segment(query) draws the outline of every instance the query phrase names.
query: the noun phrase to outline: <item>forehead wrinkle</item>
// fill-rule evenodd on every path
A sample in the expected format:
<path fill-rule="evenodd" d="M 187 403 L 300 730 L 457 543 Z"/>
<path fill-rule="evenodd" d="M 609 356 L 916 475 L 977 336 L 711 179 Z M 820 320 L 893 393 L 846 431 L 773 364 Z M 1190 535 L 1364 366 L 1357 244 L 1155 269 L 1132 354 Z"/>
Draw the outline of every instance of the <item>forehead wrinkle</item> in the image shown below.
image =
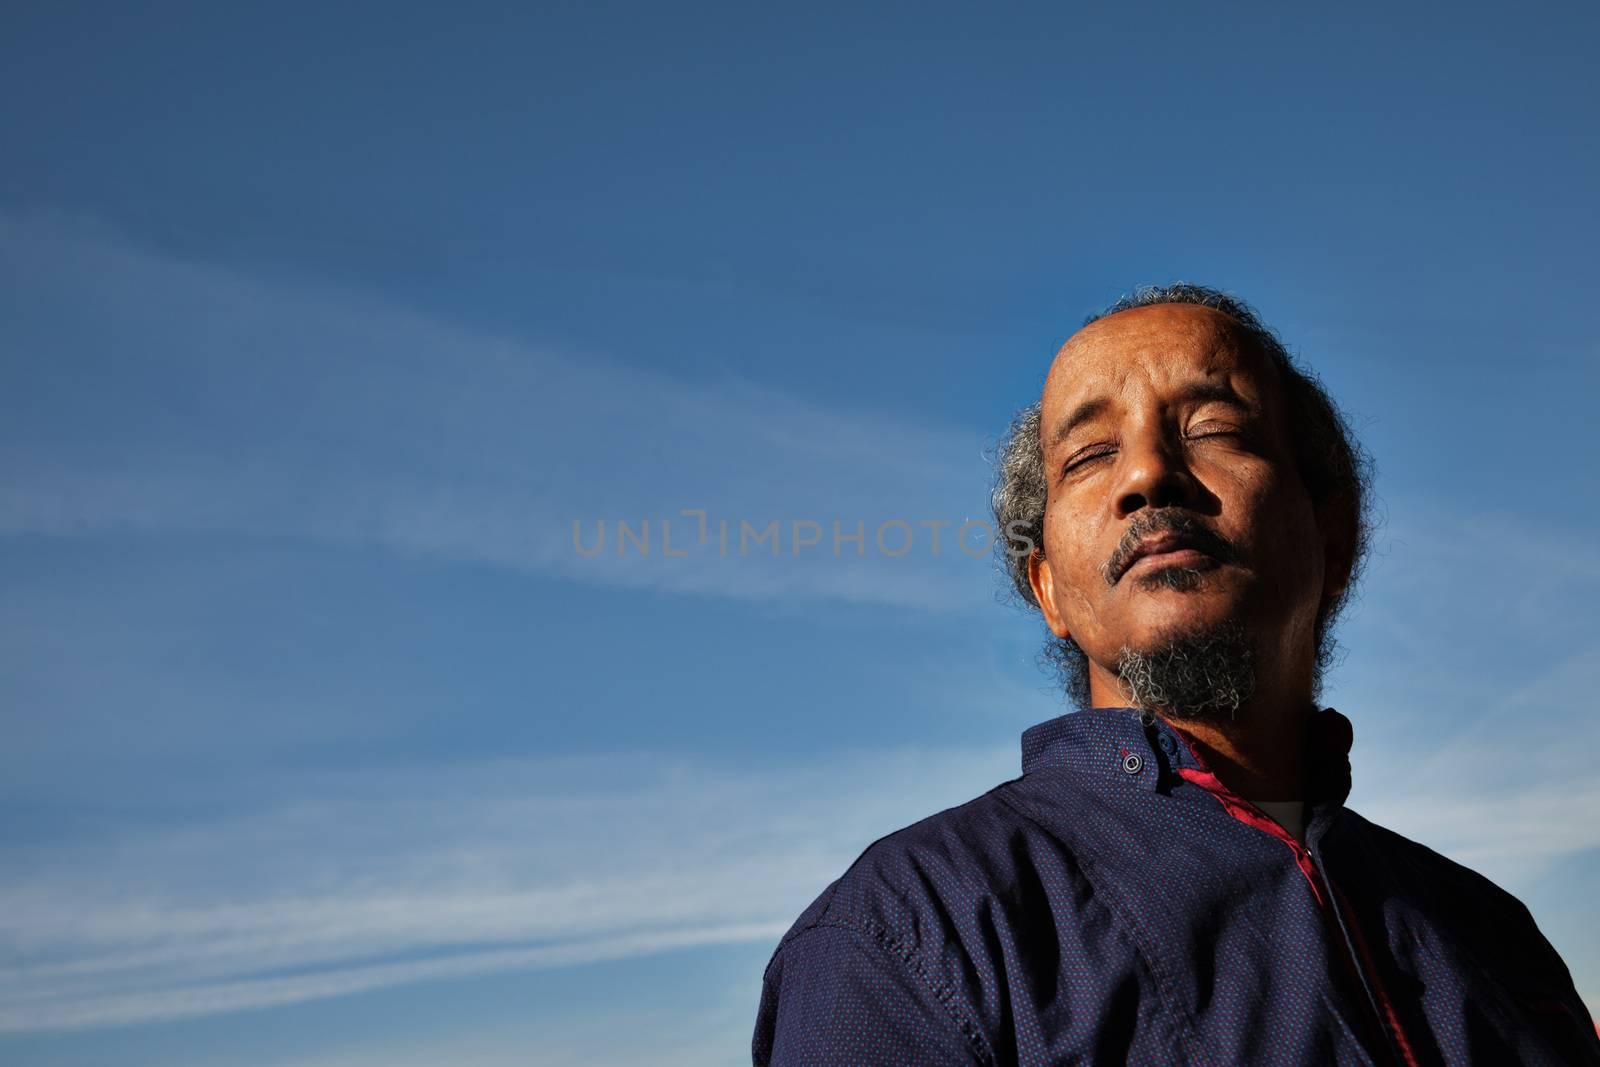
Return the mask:
<path fill-rule="evenodd" d="M 1152 386 L 1158 394 L 1169 394 L 1158 399 L 1157 406 L 1164 409 L 1175 403 L 1217 401 L 1237 404 L 1251 413 L 1259 414 L 1261 410 L 1259 390 L 1252 387 L 1250 371 L 1238 361 L 1219 358 L 1220 352 L 1210 353 L 1201 367 L 1191 368 L 1186 361 L 1172 359 L 1169 351 L 1158 352 L 1146 350 L 1117 368 L 1110 382 L 1090 396 L 1062 398 L 1071 407 L 1054 425 L 1044 424 L 1044 445 L 1048 448 L 1060 444 L 1074 429 L 1105 414 L 1129 407 L 1130 394 Z"/>

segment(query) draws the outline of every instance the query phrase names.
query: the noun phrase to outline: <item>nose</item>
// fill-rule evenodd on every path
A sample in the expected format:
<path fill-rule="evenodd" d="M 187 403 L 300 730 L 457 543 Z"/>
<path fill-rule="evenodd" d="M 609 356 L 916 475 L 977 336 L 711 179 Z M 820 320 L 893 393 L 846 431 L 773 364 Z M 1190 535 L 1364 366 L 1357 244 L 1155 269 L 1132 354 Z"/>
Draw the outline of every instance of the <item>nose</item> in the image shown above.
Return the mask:
<path fill-rule="evenodd" d="M 1126 518 L 1143 508 L 1159 508 L 1177 506 L 1194 508 L 1198 500 L 1199 489 L 1181 451 L 1160 432 L 1153 431 L 1137 435 L 1134 440 L 1124 442 L 1120 475 L 1115 495 L 1117 518 Z"/>

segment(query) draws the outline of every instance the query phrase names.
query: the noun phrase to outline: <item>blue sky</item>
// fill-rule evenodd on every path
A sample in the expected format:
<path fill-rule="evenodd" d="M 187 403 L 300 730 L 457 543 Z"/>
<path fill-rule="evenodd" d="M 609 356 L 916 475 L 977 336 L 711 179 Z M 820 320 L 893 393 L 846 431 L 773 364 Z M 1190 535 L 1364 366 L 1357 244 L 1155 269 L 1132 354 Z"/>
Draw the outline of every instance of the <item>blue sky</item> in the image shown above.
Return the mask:
<path fill-rule="evenodd" d="M 1448 20 L 1376 7 L 1291 17 L 1278 7 L 895 7 L 775 13 L 740 7 L 307 5 L 11 6 L 0 42 L 0 577 L 0 1061 L 29 1065 L 730 1064 L 745 1062 L 762 965 L 796 913 L 872 839 L 1016 774 L 1019 731 L 1065 709 L 1033 664 L 1040 624 L 1000 602 L 992 562 L 928 540 L 986 514 L 986 452 L 1083 315 L 1141 282 L 1200 280 L 1250 299 L 1341 399 L 1377 460 L 1382 529 L 1325 698 L 1356 722 L 1354 807 L 1483 871 L 1522 897 L 1600 1011 L 1600 931 L 1588 916 L 1600 869 L 1600 721 L 1600 574 L 1593 402 L 1600 381 L 1592 6 L 1456 9 Z M 653 522 L 653 555 L 574 552 L 571 523 Z M 780 554 L 715 552 L 718 521 L 783 524 Z M 904 557 L 877 552 L 872 531 L 898 518 L 918 537 Z M 866 554 L 830 551 L 833 521 L 867 529 Z M 817 522 L 823 543 L 792 551 L 794 521 Z M 686 556 L 661 556 L 662 521 Z"/>

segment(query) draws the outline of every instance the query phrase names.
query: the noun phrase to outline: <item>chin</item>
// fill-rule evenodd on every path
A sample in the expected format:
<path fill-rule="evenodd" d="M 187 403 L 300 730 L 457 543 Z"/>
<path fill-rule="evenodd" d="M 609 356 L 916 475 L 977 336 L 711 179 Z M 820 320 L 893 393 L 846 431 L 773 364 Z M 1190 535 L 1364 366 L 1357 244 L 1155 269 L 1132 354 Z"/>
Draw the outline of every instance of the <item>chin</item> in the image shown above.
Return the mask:
<path fill-rule="evenodd" d="M 1130 635 L 1129 646 L 1136 648 L 1154 648 L 1169 643 L 1174 639 L 1197 637 L 1237 623 L 1243 617 L 1238 604 L 1231 599 L 1211 598 L 1167 593 L 1158 597 L 1161 602 L 1142 605 L 1129 629 Z"/>

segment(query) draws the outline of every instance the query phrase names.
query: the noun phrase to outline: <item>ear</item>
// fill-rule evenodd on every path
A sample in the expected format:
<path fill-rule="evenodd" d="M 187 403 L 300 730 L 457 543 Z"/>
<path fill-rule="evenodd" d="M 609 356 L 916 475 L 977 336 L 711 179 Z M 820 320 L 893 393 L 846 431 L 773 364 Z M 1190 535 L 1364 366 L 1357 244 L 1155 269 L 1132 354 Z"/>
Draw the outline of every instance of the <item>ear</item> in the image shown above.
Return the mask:
<path fill-rule="evenodd" d="M 1050 565 L 1039 549 L 1035 548 L 1028 558 L 1028 574 L 1031 587 L 1049 628 L 1059 638 L 1069 638 L 1070 634 L 1065 623 L 1057 608 L 1054 596 L 1054 577 Z"/>

